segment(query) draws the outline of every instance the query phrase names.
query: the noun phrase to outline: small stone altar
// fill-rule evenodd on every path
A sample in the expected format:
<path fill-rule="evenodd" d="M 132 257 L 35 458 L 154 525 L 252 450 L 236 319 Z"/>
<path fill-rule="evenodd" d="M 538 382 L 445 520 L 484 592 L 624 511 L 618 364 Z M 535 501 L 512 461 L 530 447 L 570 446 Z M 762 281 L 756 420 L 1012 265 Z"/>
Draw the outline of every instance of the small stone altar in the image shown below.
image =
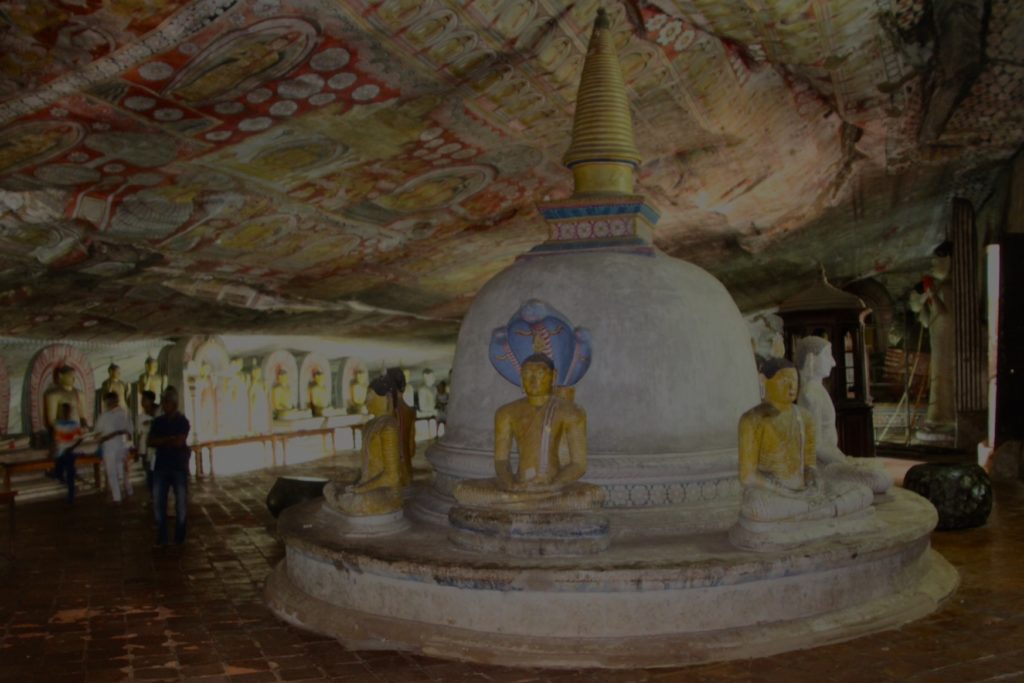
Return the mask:
<path fill-rule="evenodd" d="M 606 15 L 599 11 L 585 61 L 566 166 L 574 172 L 574 195 L 539 207 L 551 226 L 550 238 L 487 283 L 477 295 L 459 331 L 446 433 L 426 454 L 436 473 L 431 483 L 415 483 L 401 511 L 410 526 L 371 536 L 352 534 L 330 501 L 309 501 L 284 511 L 277 526 L 287 554 L 267 580 L 264 599 L 280 619 L 337 638 L 353 649 L 403 650 L 423 655 L 513 666 L 570 668 L 668 666 L 772 654 L 847 639 L 898 625 L 933 612 L 958 584 L 957 572 L 928 545 L 937 517 L 934 506 L 916 494 L 896 489 L 877 502 L 870 488 L 854 483 L 847 492 L 813 488 L 804 507 L 815 514 L 844 499 L 872 523 L 816 533 L 830 522 L 812 519 L 815 533 L 749 548 L 735 546 L 728 531 L 747 507 L 743 445 L 738 445 L 737 422 L 758 400 L 757 375 L 744 321 L 725 288 L 706 271 L 658 252 L 650 237 L 657 214 L 633 188 L 640 157 L 634 143 L 628 102 Z M 800 497 L 816 477 L 776 471 Z M 814 457 L 814 446 L 784 437 L 786 456 Z M 786 406 L 796 399 L 796 369 L 789 366 Z M 775 421 L 788 434 L 801 407 Z"/>

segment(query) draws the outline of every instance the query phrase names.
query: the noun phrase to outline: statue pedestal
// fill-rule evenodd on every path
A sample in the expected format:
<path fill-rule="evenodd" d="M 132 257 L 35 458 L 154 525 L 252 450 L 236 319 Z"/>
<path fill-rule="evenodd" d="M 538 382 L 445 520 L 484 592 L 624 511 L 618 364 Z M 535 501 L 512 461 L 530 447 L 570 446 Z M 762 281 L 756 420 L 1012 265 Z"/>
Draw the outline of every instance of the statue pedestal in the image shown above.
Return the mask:
<path fill-rule="evenodd" d="M 357 516 L 348 515 L 332 509 L 328 505 L 324 505 L 321 514 L 328 517 L 327 522 L 344 537 L 353 538 L 369 538 L 392 535 L 407 530 L 410 526 L 401 509 L 391 512 L 373 515 Z"/>
<path fill-rule="evenodd" d="M 521 557 L 554 557 L 588 555 L 605 551 L 609 545 L 609 521 L 605 515 L 583 512 L 532 512 L 455 506 L 449 512 L 449 519 L 452 529 L 447 537 L 455 547 L 481 553 L 498 553 Z"/>
<path fill-rule="evenodd" d="M 729 530 L 729 541 L 738 548 L 760 552 L 788 550 L 810 542 L 838 536 L 880 530 L 881 523 L 873 517 L 873 507 L 862 511 L 842 517 L 808 522 L 758 522 L 741 517 L 735 526 Z"/>
<path fill-rule="evenodd" d="M 410 529 L 387 535 L 356 535 L 349 524 L 357 523 L 327 510 L 320 499 L 288 507 L 279 518 L 278 532 L 287 548 L 286 557 L 266 581 L 265 598 L 272 611 L 287 622 L 339 639 L 347 648 L 401 650 L 422 655 L 510 666 L 585 668 L 592 667 L 626 668 L 683 665 L 763 656 L 836 642 L 899 626 L 935 611 L 958 585 L 957 571 L 928 545 L 937 517 L 934 507 L 918 495 L 894 488 L 891 501 L 878 506 L 874 515 L 884 522 L 875 529 L 812 542 L 790 551 L 754 552 L 733 548 L 725 532 L 652 534 L 648 528 L 625 530 L 619 510 L 604 509 L 613 529 L 611 546 L 600 554 L 569 559 L 468 553 L 447 542 L 451 527 L 410 520 Z M 665 520 L 649 528 L 669 528 L 678 511 L 664 510 Z"/>

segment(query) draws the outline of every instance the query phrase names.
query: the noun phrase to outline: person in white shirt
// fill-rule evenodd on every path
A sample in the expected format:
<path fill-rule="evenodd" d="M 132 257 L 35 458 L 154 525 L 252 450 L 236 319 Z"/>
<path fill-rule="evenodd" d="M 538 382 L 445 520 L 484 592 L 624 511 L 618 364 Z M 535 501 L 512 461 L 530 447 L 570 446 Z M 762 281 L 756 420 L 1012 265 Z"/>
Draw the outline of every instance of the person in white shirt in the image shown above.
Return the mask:
<path fill-rule="evenodd" d="M 98 441 L 102 446 L 103 460 L 107 475 L 108 484 L 114 503 L 120 503 L 122 499 L 122 486 L 127 496 L 134 494 L 130 480 L 126 475 L 125 462 L 129 447 L 129 438 L 132 432 L 131 422 L 124 408 L 119 405 L 119 395 L 110 391 L 104 397 L 105 410 L 96 421 L 94 428 Z"/>
<path fill-rule="evenodd" d="M 145 471 L 147 489 L 152 495 L 152 473 L 155 456 L 155 449 L 149 446 L 148 441 L 150 427 L 154 418 L 163 413 L 156 401 L 156 396 L 154 392 L 147 390 L 142 392 L 141 399 L 142 411 L 138 417 L 138 431 L 139 437 L 136 442 L 139 455 L 142 459 Z"/>

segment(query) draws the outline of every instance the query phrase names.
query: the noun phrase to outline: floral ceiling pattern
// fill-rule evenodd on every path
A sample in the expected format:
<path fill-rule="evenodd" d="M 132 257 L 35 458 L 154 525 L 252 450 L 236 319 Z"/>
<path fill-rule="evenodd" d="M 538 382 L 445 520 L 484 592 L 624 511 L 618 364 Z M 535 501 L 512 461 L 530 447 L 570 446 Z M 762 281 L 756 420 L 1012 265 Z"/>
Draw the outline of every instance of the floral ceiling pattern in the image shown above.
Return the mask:
<path fill-rule="evenodd" d="M 576 86 L 597 1 L 562 3 L 543 0 L 0 0 L 0 335 L 135 338 L 203 332 L 249 331 L 450 338 L 481 284 L 547 235 L 533 204 L 570 193 L 571 181 L 560 161 L 569 141 Z M 917 270 L 941 237 L 948 198 L 991 182 L 991 173 L 1024 142 L 1024 3 L 1007 0 L 608 0 L 644 162 L 637 186 L 663 214 L 654 238 L 663 250 L 712 270 L 746 309 L 768 306 L 811 280 L 819 262 L 838 280 Z"/>

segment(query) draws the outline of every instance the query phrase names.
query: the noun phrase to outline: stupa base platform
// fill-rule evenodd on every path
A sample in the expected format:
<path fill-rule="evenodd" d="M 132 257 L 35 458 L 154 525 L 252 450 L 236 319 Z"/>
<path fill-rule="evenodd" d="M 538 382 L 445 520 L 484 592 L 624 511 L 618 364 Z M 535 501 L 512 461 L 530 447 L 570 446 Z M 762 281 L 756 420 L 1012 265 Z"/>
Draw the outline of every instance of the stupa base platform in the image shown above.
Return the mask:
<path fill-rule="evenodd" d="M 479 553 L 505 554 L 523 557 L 557 557 L 588 555 L 605 551 L 610 544 L 608 518 L 598 511 L 535 512 L 484 509 L 456 506 L 448 513 L 452 528 L 447 538 L 455 547 Z"/>
<path fill-rule="evenodd" d="M 616 510 L 608 510 L 612 531 L 611 547 L 602 554 L 570 558 L 526 558 L 484 555 L 457 550 L 446 539 L 450 528 L 413 521 L 411 529 L 384 538 L 340 538 L 320 500 L 291 507 L 280 516 L 279 529 L 288 553 L 268 579 L 264 595 L 271 609 L 286 622 L 335 637 L 353 649 L 403 650 L 428 656 L 511 666 L 621 668 L 683 665 L 767 655 L 846 640 L 900 625 L 933 612 L 955 590 L 959 578 L 954 568 L 929 546 L 929 535 L 936 522 L 935 508 L 915 494 L 898 489 L 876 511 L 874 529 L 810 544 L 791 551 L 757 553 L 734 549 L 724 532 L 685 536 L 616 536 Z"/>

